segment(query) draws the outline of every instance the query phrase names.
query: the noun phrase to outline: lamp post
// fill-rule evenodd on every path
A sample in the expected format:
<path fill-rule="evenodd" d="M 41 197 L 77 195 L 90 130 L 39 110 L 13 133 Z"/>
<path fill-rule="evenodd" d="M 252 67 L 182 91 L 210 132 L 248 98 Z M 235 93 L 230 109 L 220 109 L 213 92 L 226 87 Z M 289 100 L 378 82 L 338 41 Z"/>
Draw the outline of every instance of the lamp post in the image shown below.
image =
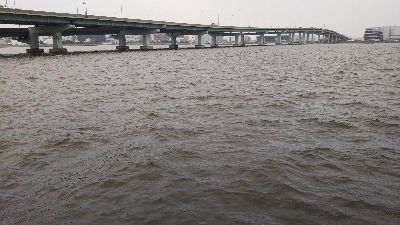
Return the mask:
<path fill-rule="evenodd" d="M 87 8 L 87 3 L 85 2 L 83 2 L 83 5 L 86 5 L 86 9 L 85 14 L 87 16 L 88 9 Z"/>
<path fill-rule="evenodd" d="M 121 4 L 121 17 L 123 17 L 123 11 L 122 0 L 120 0 Z"/>

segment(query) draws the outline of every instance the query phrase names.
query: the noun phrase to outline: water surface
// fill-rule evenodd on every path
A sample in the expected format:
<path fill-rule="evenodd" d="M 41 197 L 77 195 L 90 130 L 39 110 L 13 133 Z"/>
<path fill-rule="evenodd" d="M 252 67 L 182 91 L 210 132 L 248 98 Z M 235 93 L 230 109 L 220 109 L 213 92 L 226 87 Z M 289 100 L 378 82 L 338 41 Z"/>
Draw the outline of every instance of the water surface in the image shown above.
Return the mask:
<path fill-rule="evenodd" d="M 275 46 L 243 48 L 86 54 L 42 57 L 0 57 L 0 224 L 386 224 L 397 225 L 400 221 L 400 45 L 392 44 L 363 45 L 345 44 L 335 45 Z"/>

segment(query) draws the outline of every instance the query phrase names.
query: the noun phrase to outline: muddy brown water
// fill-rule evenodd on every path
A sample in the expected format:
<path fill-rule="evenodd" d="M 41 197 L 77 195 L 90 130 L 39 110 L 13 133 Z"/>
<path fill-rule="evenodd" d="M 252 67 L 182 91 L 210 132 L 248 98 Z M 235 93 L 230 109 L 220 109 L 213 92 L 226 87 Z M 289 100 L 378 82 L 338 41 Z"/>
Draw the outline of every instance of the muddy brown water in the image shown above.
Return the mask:
<path fill-rule="evenodd" d="M 332 45 L 281 46 L 195 50 L 107 53 L 38 57 L 4 57 L 0 59 L 0 224 L 383 224 L 400 225 L 400 46 L 395 44 L 344 44 Z"/>

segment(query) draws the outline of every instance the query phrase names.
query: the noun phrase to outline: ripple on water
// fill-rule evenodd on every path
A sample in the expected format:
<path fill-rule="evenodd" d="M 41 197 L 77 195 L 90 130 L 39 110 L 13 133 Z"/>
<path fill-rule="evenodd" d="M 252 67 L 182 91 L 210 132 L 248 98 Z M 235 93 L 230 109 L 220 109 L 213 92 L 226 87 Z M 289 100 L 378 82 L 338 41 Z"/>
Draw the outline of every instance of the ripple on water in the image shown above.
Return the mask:
<path fill-rule="evenodd" d="M 363 45 L 347 44 L 343 45 L 320 45 L 209 49 L 201 50 L 130 52 L 104 52 L 53 57 L 0 57 L 2 67 L 0 115 L 0 224 L 46 224 L 51 223 L 69 224 L 355 224 L 399 224 L 400 148 L 398 70 L 400 55 L 393 51 L 395 44 Z"/>

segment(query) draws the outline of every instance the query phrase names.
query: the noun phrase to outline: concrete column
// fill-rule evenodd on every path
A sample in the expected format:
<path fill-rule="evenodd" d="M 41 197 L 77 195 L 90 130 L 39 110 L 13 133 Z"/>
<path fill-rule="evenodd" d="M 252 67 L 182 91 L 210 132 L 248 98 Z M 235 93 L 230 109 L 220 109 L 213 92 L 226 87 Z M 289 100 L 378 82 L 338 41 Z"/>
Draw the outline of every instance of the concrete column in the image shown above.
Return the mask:
<path fill-rule="evenodd" d="M 312 33 L 311 38 L 311 43 L 314 43 L 314 33 Z"/>
<path fill-rule="evenodd" d="M 319 35 L 318 33 L 318 43 L 321 43 L 320 33 Z"/>
<path fill-rule="evenodd" d="M 145 50 L 149 50 L 153 49 L 153 45 L 152 47 L 150 42 L 151 40 L 150 34 L 143 34 L 143 46 L 140 46 L 140 49 Z"/>
<path fill-rule="evenodd" d="M 27 49 L 26 52 L 29 53 L 44 53 L 44 49 L 40 49 L 39 46 L 39 36 L 38 34 L 34 32 L 34 28 L 28 28 L 29 30 L 29 34 L 30 38 L 29 41 L 30 49 Z"/>
<path fill-rule="evenodd" d="M 294 44 L 295 40 L 295 32 L 292 33 L 291 44 Z"/>
<path fill-rule="evenodd" d="M 62 36 L 61 31 L 53 31 L 53 49 L 50 49 L 49 52 L 52 53 L 66 53 L 67 51 L 67 49 L 62 47 Z"/>
<path fill-rule="evenodd" d="M 336 44 L 338 41 L 338 35 L 334 35 L 336 36 Z"/>
<path fill-rule="evenodd" d="M 119 44 L 116 48 L 117 50 L 124 51 L 129 49 L 129 46 L 126 45 L 126 36 L 124 32 L 122 30 L 119 34 L 118 38 L 119 40 Z"/>
<path fill-rule="evenodd" d="M 202 42 L 203 35 L 201 34 L 199 34 L 197 40 L 197 45 L 195 45 L 196 50 L 197 49 L 200 49 L 205 48 L 205 44 L 204 46 Z"/>
<path fill-rule="evenodd" d="M 232 46 L 237 47 L 239 46 L 239 41 L 240 35 L 235 35 L 235 44 Z"/>
<path fill-rule="evenodd" d="M 306 35 L 306 43 L 309 43 L 310 42 L 309 38 L 310 36 L 308 32 Z"/>
<path fill-rule="evenodd" d="M 245 47 L 245 34 L 243 33 L 241 33 L 240 37 L 241 35 L 241 41 L 240 45 L 241 47 Z"/>
<path fill-rule="evenodd" d="M 306 42 L 306 33 L 304 31 L 303 36 L 302 43 L 305 44 Z"/>
<path fill-rule="evenodd" d="M 260 39 L 258 45 L 260 46 L 264 46 L 265 44 L 265 34 L 263 33 L 261 34 L 260 35 Z"/>
<path fill-rule="evenodd" d="M 218 46 L 217 40 L 217 36 L 216 35 L 212 35 L 212 42 L 211 47 L 213 48 L 217 48 Z"/>
<path fill-rule="evenodd" d="M 171 39 L 171 44 L 169 45 L 169 49 L 173 49 L 177 50 L 178 48 L 176 37 L 178 37 L 174 34 L 172 34 L 170 35 Z"/>
<path fill-rule="evenodd" d="M 275 44 L 280 45 L 282 44 L 282 37 L 281 33 L 278 33 L 277 36 L 277 43 Z"/>

